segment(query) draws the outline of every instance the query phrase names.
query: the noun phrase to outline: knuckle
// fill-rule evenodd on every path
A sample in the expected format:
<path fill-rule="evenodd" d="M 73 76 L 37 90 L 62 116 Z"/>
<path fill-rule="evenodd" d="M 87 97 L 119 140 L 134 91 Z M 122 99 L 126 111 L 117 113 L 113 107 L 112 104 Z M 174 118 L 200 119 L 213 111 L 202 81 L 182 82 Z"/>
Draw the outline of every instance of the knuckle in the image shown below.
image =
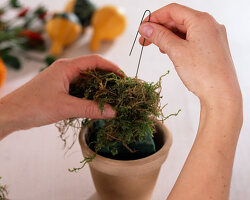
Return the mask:
<path fill-rule="evenodd" d="M 64 58 L 59 58 L 61 59 L 58 59 L 55 61 L 55 65 L 63 65 L 67 64 L 69 60 Z"/>
<path fill-rule="evenodd" d="M 182 60 L 183 60 L 183 58 L 186 53 L 182 53 L 185 52 L 186 52 L 186 51 L 185 47 L 181 46 L 182 45 L 177 45 L 176 48 L 171 49 L 170 53 L 169 51 L 169 55 L 172 59 L 173 57 L 173 61 L 175 65 L 179 65 L 179 63 L 178 62 Z"/>
<path fill-rule="evenodd" d="M 160 45 L 163 40 L 164 42 L 167 37 L 168 39 L 168 32 L 162 29 L 160 30 L 159 30 L 155 37 L 155 39 L 156 45 Z"/>
<path fill-rule="evenodd" d="M 220 27 L 221 31 L 224 33 L 228 32 L 227 31 L 225 25 L 221 24 Z"/>
<path fill-rule="evenodd" d="M 173 8 L 178 6 L 178 4 L 176 3 L 171 3 L 167 5 L 169 6 L 167 7 Z"/>
<path fill-rule="evenodd" d="M 196 20 L 200 19 L 203 13 L 198 11 L 198 12 L 195 13 L 194 16 Z"/>
<path fill-rule="evenodd" d="M 93 54 L 92 57 L 97 60 L 99 60 L 103 58 L 98 54 Z"/>
<path fill-rule="evenodd" d="M 209 19 L 213 17 L 207 12 L 201 12 L 201 16 L 204 18 Z"/>
<path fill-rule="evenodd" d="M 86 117 L 92 118 L 90 117 L 94 118 L 98 116 L 99 116 L 100 111 L 99 110 L 96 106 L 90 105 L 84 108 L 82 109 L 84 110 L 82 110 L 85 116 Z"/>
<path fill-rule="evenodd" d="M 223 36 L 227 34 L 226 31 L 226 30 L 225 26 L 220 24 L 216 24 L 214 28 L 214 34 L 217 35 L 223 35 Z"/>
<path fill-rule="evenodd" d="M 215 20 L 214 19 L 209 13 L 205 12 L 197 12 L 196 15 L 196 19 L 200 21 L 202 21 L 202 23 L 209 24 L 207 23 L 214 24 Z"/>
<path fill-rule="evenodd" d="M 95 54 L 91 55 L 92 58 L 96 64 L 94 65 L 98 65 L 98 63 L 102 63 L 103 58 L 98 54 Z"/>

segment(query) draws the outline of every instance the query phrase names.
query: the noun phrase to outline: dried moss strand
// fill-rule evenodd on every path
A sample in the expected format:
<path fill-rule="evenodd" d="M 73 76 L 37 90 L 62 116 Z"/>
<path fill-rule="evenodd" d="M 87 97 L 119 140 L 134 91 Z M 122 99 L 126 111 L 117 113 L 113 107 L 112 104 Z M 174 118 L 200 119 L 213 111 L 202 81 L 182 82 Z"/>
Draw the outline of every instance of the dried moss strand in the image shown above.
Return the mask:
<path fill-rule="evenodd" d="M 75 172 L 76 173 L 84 167 L 87 163 L 92 162 L 95 157 L 96 157 L 96 153 L 92 155 L 92 156 L 84 158 L 85 159 L 80 162 L 82 165 L 82 166 L 78 168 L 68 169 L 69 172 Z"/>
<path fill-rule="evenodd" d="M 164 121 L 173 116 L 177 116 L 181 111 L 181 109 L 180 109 L 176 112 L 178 113 L 171 114 L 161 119 Z"/>
<path fill-rule="evenodd" d="M 154 123 L 152 122 L 152 118 L 159 118 L 163 121 L 167 119 L 171 116 L 176 116 L 180 111 L 165 117 L 163 113 L 163 109 L 165 106 L 161 107 L 160 102 L 161 97 L 160 94 L 162 88 L 161 83 L 163 78 L 170 73 L 168 72 L 160 77 L 158 83 L 149 83 L 136 78 L 124 77 L 120 77 L 113 73 L 98 71 L 89 71 L 84 74 L 84 78 L 79 78 L 76 82 L 71 84 L 70 89 L 70 94 L 77 97 L 90 100 L 93 100 L 99 103 L 100 110 L 102 110 L 105 104 L 110 104 L 117 112 L 116 118 L 112 119 L 104 120 L 105 124 L 96 134 L 96 142 L 94 146 L 96 153 L 103 148 L 110 150 L 113 155 L 118 154 L 117 143 L 121 142 L 125 148 L 134 153 L 134 150 L 129 148 L 129 144 L 142 140 L 149 133 L 152 137 L 155 130 Z M 70 134 L 68 133 L 69 127 L 73 128 L 73 142 L 70 146 L 70 149 L 75 141 L 76 135 L 79 131 L 79 128 L 86 126 L 91 126 L 94 121 L 90 119 L 68 119 L 58 124 L 58 128 L 61 135 L 61 139 L 65 142 Z"/>
<path fill-rule="evenodd" d="M 8 193 L 7 189 L 5 185 L 3 187 L 0 183 L 0 200 L 8 200 L 7 196 L 8 194 Z M 1 176 L 0 179 L 1 181 Z"/>

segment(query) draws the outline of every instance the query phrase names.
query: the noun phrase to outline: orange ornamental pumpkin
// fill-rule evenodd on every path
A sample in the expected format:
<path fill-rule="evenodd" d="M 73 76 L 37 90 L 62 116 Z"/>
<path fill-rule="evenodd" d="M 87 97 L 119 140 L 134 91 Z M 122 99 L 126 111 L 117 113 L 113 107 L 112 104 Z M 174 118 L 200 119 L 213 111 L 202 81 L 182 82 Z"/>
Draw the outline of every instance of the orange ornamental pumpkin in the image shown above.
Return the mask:
<path fill-rule="evenodd" d="M 82 30 L 82 27 L 78 18 L 75 14 L 71 13 L 57 13 L 51 18 L 53 19 L 48 20 L 46 24 L 46 31 L 48 35 L 52 41 L 52 46 L 50 50 L 51 55 L 56 56 L 60 55 L 62 52 L 64 47 L 69 45 L 75 41 L 79 36 Z"/>
<path fill-rule="evenodd" d="M 91 51 L 98 51 L 100 48 L 100 43 L 103 41 L 112 41 L 123 33 L 126 27 L 126 18 L 122 11 L 118 8 L 114 6 L 105 6 L 95 12 L 92 18 L 92 23 L 94 31 L 90 44 L 90 47 Z"/>
<path fill-rule="evenodd" d="M 0 59 L 0 88 L 1 88 L 5 81 L 7 76 L 7 70 L 5 65 L 1 58 Z"/>

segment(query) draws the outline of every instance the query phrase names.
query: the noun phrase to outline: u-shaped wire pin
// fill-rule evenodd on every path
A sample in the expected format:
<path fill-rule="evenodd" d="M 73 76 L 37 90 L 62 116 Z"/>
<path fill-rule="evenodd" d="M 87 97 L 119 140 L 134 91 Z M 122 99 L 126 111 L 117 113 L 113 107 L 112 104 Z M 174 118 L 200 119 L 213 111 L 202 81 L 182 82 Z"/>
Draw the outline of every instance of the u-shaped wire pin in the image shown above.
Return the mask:
<path fill-rule="evenodd" d="M 144 38 L 141 50 L 139 59 L 137 68 L 136 75 L 135 77 L 137 78 L 138 73 L 140 65 L 141 60 L 144 47 L 146 39 Z M 141 25 L 145 16 L 148 11 L 149 13 L 148 23 L 150 21 L 151 13 L 151 11 L 149 10 L 145 10 L 145 11 L 142 17 L 140 25 Z M 138 30 L 135 37 L 132 47 L 130 51 L 129 55 L 130 57 L 134 48 L 135 43 L 139 33 L 139 30 Z"/>

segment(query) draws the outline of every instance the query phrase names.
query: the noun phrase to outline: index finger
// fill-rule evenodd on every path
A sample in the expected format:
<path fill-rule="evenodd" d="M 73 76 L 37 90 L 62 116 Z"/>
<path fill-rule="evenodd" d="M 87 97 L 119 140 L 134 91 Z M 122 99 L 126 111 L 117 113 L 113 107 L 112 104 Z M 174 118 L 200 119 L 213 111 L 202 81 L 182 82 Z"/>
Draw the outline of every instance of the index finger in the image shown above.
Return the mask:
<path fill-rule="evenodd" d="M 73 79 L 77 77 L 80 74 L 85 72 L 89 70 L 93 70 L 97 69 L 105 71 L 109 71 L 114 73 L 122 77 L 125 75 L 120 71 L 122 71 L 118 66 L 111 62 L 105 59 L 98 55 L 89 55 L 87 56 L 83 56 L 75 58 L 69 59 L 68 59 L 70 67 L 68 67 L 71 72 L 69 76 L 69 79 Z"/>

